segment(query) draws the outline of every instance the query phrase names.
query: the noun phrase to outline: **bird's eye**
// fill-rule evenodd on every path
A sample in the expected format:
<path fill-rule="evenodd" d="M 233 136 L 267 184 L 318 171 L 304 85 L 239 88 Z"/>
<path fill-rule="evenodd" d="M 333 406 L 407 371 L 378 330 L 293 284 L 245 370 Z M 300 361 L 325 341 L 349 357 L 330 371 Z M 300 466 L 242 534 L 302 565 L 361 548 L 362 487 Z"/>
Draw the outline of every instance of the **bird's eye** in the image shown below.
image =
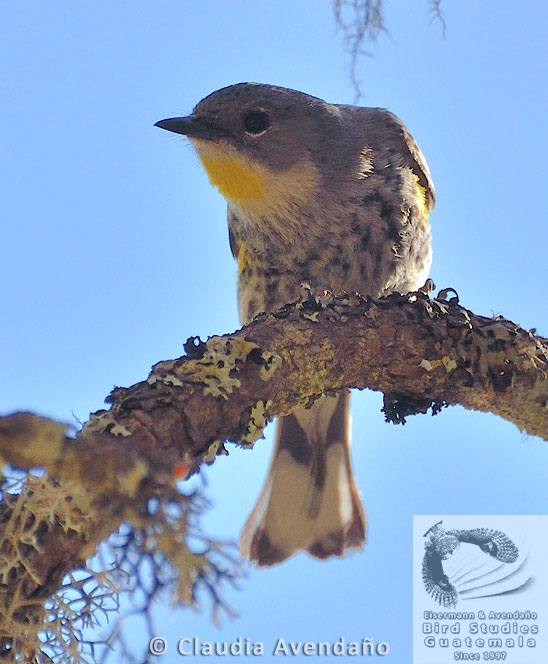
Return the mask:
<path fill-rule="evenodd" d="M 246 133 L 253 135 L 259 135 L 265 132 L 270 126 L 270 119 L 266 112 L 262 111 L 253 111 L 244 116 L 243 121 L 243 126 Z"/>

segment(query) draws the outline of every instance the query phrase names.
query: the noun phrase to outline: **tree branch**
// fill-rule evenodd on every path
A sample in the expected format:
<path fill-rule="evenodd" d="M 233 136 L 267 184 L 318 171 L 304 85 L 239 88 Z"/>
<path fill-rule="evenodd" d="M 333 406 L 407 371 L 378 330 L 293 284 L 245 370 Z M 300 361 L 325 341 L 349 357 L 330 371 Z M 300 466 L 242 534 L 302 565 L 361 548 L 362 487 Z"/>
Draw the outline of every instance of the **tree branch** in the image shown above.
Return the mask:
<path fill-rule="evenodd" d="M 521 430 L 548 440 L 548 341 L 501 317 L 487 318 L 470 313 L 443 291 L 433 301 L 423 292 L 377 299 L 309 293 L 303 302 L 289 304 L 273 314 L 262 314 L 236 333 L 212 338 L 205 342 L 192 338 L 185 344 L 186 356 L 157 363 L 146 380 L 128 388 L 116 388 L 107 399 L 111 409 L 95 412 L 74 439 L 65 436 L 65 426 L 30 414 L 19 413 L 0 419 L 0 454 L 12 465 L 25 468 L 44 465 L 56 482 L 87 489 L 85 497 L 75 503 L 70 523 L 58 519 L 53 526 L 33 531 L 32 567 L 14 566 L 9 585 L 28 596 L 42 598 L 55 591 L 63 575 L 92 553 L 96 545 L 125 519 L 141 525 L 146 519 L 146 505 L 151 497 L 176 498 L 173 476 L 186 476 L 224 452 L 224 440 L 250 445 L 260 437 L 268 420 L 289 413 L 298 404 L 309 404 L 322 394 L 346 388 L 369 388 L 385 392 L 385 411 L 389 420 L 402 421 L 407 413 L 447 404 L 496 414 L 516 424 Z M 167 557 L 176 556 L 176 547 L 163 544 Z"/>
<path fill-rule="evenodd" d="M 55 445 L 33 440 L 32 430 L 9 428 L 10 418 L 4 419 L 4 435 L 0 439 L 0 452 L 13 466 L 45 466 L 59 479 L 68 479 L 115 494 L 135 495 L 139 482 L 148 474 L 168 473 L 183 461 L 194 471 L 212 447 L 227 440 L 249 445 L 259 438 L 267 421 L 290 412 L 298 404 L 308 404 L 323 393 L 348 388 L 368 388 L 384 392 L 493 413 L 515 423 L 522 431 L 548 439 L 548 341 L 503 318 L 478 316 L 460 306 L 456 297 L 446 300 L 444 292 L 432 301 L 425 293 L 396 294 L 377 300 L 355 296 L 312 295 L 302 302 L 289 304 L 273 314 L 262 314 L 236 333 L 211 338 L 205 343 L 193 337 L 185 343 L 186 356 L 156 363 L 147 379 L 128 388 L 115 388 L 106 400 L 112 408 L 94 413 L 74 442 L 64 437 Z M 123 460 L 116 459 L 121 447 L 125 450 Z M 60 431 L 51 425 L 54 439 Z M 117 476 L 126 477 L 121 485 Z"/>
<path fill-rule="evenodd" d="M 321 297 L 310 294 L 305 302 L 289 305 L 272 315 L 263 314 L 235 334 L 212 338 L 206 343 L 186 343 L 188 357 L 156 364 L 147 382 L 113 392 L 108 399 L 113 408 L 106 416 L 131 431 L 141 446 L 173 451 L 194 469 L 214 442 L 227 440 L 252 443 L 260 434 L 266 420 L 289 413 L 297 404 L 307 404 L 322 393 L 348 388 L 369 388 L 389 394 L 406 395 L 435 403 L 460 404 L 466 408 L 495 413 L 515 423 L 522 431 L 548 439 L 548 349 L 545 340 L 500 317 L 488 318 L 476 315 L 458 305 L 458 298 L 430 300 L 426 294 L 393 295 L 377 301 L 356 296 L 337 298 L 328 293 Z"/>

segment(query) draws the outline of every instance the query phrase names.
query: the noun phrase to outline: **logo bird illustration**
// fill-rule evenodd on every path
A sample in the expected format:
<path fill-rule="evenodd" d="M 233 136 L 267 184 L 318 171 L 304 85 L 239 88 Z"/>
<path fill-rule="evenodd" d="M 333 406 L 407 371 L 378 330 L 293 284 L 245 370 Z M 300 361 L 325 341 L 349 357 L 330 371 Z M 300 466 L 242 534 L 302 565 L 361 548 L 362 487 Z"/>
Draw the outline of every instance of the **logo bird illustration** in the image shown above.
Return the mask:
<path fill-rule="evenodd" d="M 465 529 L 461 530 L 455 529 L 447 530 L 442 528 L 440 520 L 425 533 L 425 552 L 422 564 L 422 577 L 426 590 L 434 599 L 440 605 L 447 608 L 456 606 L 458 599 L 458 591 L 444 571 L 442 561 L 447 560 L 459 550 L 461 542 L 476 545 L 486 554 L 503 563 L 513 563 L 519 558 L 519 550 L 512 540 L 502 531 L 484 528 Z"/>

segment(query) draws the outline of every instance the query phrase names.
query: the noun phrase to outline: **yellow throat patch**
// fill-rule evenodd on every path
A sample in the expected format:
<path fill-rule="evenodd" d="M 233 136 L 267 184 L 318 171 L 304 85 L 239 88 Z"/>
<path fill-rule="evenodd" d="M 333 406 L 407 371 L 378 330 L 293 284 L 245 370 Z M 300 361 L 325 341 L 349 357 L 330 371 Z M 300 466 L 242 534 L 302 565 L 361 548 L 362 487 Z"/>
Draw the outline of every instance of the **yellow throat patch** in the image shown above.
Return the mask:
<path fill-rule="evenodd" d="M 202 145 L 203 141 L 194 141 L 198 155 L 212 185 L 216 187 L 224 197 L 241 205 L 259 201 L 264 197 L 265 177 L 253 163 L 245 158 L 234 150 L 219 150 L 210 145 Z"/>
<path fill-rule="evenodd" d="M 310 160 L 304 160 L 288 169 L 276 172 L 241 153 L 234 147 L 226 143 L 219 143 L 193 138 L 192 142 L 211 182 L 229 202 L 236 213 L 244 222 L 262 226 L 265 231 L 276 231 L 287 242 L 295 241 L 302 229 L 301 219 L 296 212 L 300 207 L 309 209 L 316 204 L 320 176 L 317 169 Z M 311 232 L 308 227 L 307 234 Z"/>

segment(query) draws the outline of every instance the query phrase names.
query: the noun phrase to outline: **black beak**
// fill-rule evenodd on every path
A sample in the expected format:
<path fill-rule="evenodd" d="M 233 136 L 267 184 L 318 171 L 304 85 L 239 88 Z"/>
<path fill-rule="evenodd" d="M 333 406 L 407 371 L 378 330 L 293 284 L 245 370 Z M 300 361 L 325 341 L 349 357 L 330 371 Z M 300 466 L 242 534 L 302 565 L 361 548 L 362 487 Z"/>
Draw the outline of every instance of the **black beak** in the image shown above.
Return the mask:
<path fill-rule="evenodd" d="M 190 115 L 185 117 L 171 118 L 162 120 L 154 124 L 154 126 L 193 138 L 213 139 L 214 129 L 209 125 L 205 123 L 198 117 L 194 115 Z"/>

